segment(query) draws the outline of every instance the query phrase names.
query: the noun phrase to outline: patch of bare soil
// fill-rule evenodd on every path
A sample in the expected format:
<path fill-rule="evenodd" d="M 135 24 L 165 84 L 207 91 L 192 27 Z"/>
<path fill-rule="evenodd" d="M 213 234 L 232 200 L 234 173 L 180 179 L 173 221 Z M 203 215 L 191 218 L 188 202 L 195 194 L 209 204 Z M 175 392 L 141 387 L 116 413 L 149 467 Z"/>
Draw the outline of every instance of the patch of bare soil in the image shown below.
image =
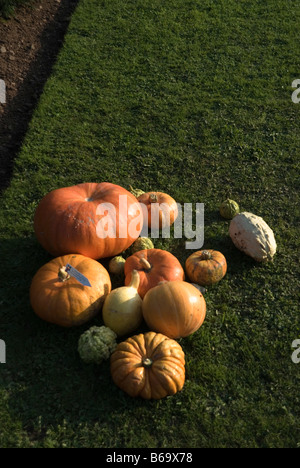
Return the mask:
<path fill-rule="evenodd" d="M 32 6 L 19 8 L 14 17 L 6 21 L 0 21 L 0 80 L 4 80 L 6 91 L 4 104 L 3 95 L 3 81 L 0 105 L 0 193 L 8 186 L 12 173 L 14 160 L 21 146 L 34 110 L 37 104 L 45 83 L 51 72 L 62 44 L 73 12 L 79 0 L 37 0 Z"/>

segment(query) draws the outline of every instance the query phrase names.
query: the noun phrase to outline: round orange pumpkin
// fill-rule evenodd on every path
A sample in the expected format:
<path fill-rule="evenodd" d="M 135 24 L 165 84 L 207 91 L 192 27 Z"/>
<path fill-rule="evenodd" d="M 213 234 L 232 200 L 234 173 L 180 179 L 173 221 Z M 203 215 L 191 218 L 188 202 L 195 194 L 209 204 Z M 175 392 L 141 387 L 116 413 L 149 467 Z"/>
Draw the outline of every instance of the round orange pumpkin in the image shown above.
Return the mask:
<path fill-rule="evenodd" d="M 115 256 L 128 248 L 138 237 L 142 229 L 143 218 L 140 205 L 134 196 L 124 188 L 107 182 L 101 183 L 86 183 L 54 190 L 48 193 L 40 202 L 35 213 L 34 222 L 34 228 L 37 239 L 46 250 L 55 257 L 71 253 L 78 253 L 91 258 L 96 259 Z"/>
<path fill-rule="evenodd" d="M 138 201 L 145 206 L 143 211 L 144 215 L 144 225 L 146 225 L 150 228 L 159 229 L 170 226 L 174 223 L 178 215 L 178 209 L 176 201 L 169 195 L 165 193 L 161 192 L 149 192 L 141 194 L 138 198 Z"/>
<path fill-rule="evenodd" d="M 143 300 L 142 307 L 143 316 L 146 323 L 151 330 L 158 332 L 175 339 L 188 336 L 198 330 L 203 323 L 206 315 L 206 303 L 202 294 L 199 290 L 189 283 L 184 281 L 175 281 L 173 282 L 163 282 L 148 291 Z"/>
<path fill-rule="evenodd" d="M 185 264 L 185 267 L 187 275 L 191 281 L 200 285 L 204 286 L 208 286 L 218 282 L 224 277 L 227 271 L 227 262 L 225 256 L 221 252 L 214 250 L 201 250 L 196 252 L 195 252 L 188 257 Z"/>
<path fill-rule="evenodd" d="M 185 355 L 179 343 L 163 335 L 152 332 L 133 336 L 118 344 L 117 348 L 111 356 L 110 361 L 112 379 L 116 385 L 132 397 L 141 397 L 145 399 L 160 399 L 169 395 L 173 395 L 182 389 L 185 381 Z"/>
<path fill-rule="evenodd" d="M 152 288 L 162 281 L 170 281 L 183 280 L 185 276 L 184 271 L 178 259 L 174 255 L 167 251 L 160 249 L 146 249 L 137 252 L 127 258 L 124 268 L 125 280 L 126 287 L 130 283 L 132 271 L 137 270 L 140 276 L 140 283 L 138 289 L 139 295 L 143 298 L 148 290 Z"/>
<path fill-rule="evenodd" d="M 55 258 L 39 269 L 33 278 L 30 289 L 30 300 L 33 310 L 41 319 L 61 326 L 68 327 L 80 325 L 90 320 L 99 313 L 105 298 L 111 292 L 111 283 L 109 275 L 106 269 L 97 261 L 81 255 L 74 254 Z M 91 287 L 82 285 L 78 280 L 68 275 L 65 268 L 68 263 L 77 270 L 89 280 Z"/>

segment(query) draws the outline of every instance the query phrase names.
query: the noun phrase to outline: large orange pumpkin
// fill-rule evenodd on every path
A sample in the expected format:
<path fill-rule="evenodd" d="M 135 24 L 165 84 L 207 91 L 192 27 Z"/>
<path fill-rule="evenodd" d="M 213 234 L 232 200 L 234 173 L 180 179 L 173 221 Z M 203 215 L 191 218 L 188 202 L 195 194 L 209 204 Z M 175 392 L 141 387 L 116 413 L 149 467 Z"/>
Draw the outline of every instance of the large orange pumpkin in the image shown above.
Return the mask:
<path fill-rule="evenodd" d="M 38 240 L 47 251 L 54 256 L 59 256 L 71 253 L 79 253 L 85 256 L 96 259 L 114 256 L 127 249 L 138 237 L 142 228 L 142 212 L 136 198 L 124 188 L 107 182 L 101 183 L 86 183 L 54 190 L 47 194 L 40 202 L 37 208 L 34 219 L 34 229 Z"/>
<path fill-rule="evenodd" d="M 189 283 L 184 281 L 174 281 L 172 282 L 163 282 L 148 291 L 143 300 L 142 307 L 143 316 L 146 323 L 151 330 L 158 332 L 175 339 L 188 336 L 200 328 L 204 321 L 206 314 L 206 303 L 202 294 L 199 290 Z"/>
<path fill-rule="evenodd" d="M 138 201 L 145 206 L 144 212 L 144 224 L 150 228 L 159 229 L 170 226 L 174 223 L 178 215 L 178 209 L 176 201 L 169 195 L 165 193 L 161 192 L 149 192 L 141 194 L 138 198 Z"/>
<path fill-rule="evenodd" d="M 184 271 L 178 259 L 174 255 L 167 251 L 160 249 L 146 249 L 137 252 L 127 258 L 124 268 L 125 280 L 125 285 L 129 284 L 131 280 L 132 270 L 138 270 L 140 277 L 140 283 L 138 289 L 139 295 L 143 298 L 148 290 L 152 288 L 162 281 L 170 281 L 183 280 L 185 276 Z"/>
<path fill-rule="evenodd" d="M 227 271 L 227 262 L 225 256 L 220 252 L 215 250 L 209 249 L 211 250 L 202 250 L 195 252 L 188 257 L 185 264 L 185 267 L 187 275 L 191 281 L 200 285 L 204 286 L 208 286 L 218 282 L 224 277 Z"/>
<path fill-rule="evenodd" d="M 182 389 L 185 381 L 185 355 L 179 343 L 163 335 L 152 332 L 133 336 L 123 342 L 119 343 L 116 349 L 110 357 L 112 378 L 115 384 L 132 397 L 141 397 L 145 399 L 160 399 L 169 395 L 173 395 Z"/>
<path fill-rule="evenodd" d="M 105 298 L 111 292 L 111 283 L 109 275 L 106 269 L 98 261 L 76 254 L 72 254 L 53 259 L 37 271 L 32 281 L 30 289 L 30 301 L 33 309 L 40 318 L 46 321 L 65 327 L 69 327 L 82 324 L 90 320 L 101 311 L 102 304 Z M 78 280 L 68 275 L 65 268 L 68 263 L 77 270 L 89 280 L 91 287 L 82 285 Z"/>

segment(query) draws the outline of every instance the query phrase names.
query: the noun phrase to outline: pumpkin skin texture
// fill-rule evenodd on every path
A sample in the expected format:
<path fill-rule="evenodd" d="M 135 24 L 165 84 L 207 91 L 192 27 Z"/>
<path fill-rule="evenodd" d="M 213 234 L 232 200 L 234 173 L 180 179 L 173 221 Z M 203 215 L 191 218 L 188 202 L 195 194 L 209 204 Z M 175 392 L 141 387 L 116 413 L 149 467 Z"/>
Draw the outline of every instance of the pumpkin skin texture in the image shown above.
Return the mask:
<path fill-rule="evenodd" d="M 195 252 L 188 257 L 186 261 L 185 267 L 187 275 L 191 281 L 202 286 L 208 286 L 218 282 L 224 277 L 227 271 L 227 262 L 225 256 L 220 252 L 213 250 L 202 250 Z"/>
<path fill-rule="evenodd" d="M 146 249 L 137 252 L 127 258 L 124 268 L 125 280 L 125 285 L 129 284 L 131 280 L 132 270 L 138 270 L 140 277 L 140 283 L 138 288 L 138 292 L 141 298 L 143 298 L 149 289 L 154 288 L 160 281 L 171 281 L 184 280 L 185 274 L 183 269 L 178 259 L 168 251 L 157 249 Z"/>
<path fill-rule="evenodd" d="M 137 238 L 141 232 L 143 220 L 140 206 L 134 196 L 124 188 L 107 182 L 101 183 L 85 183 L 69 187 L 61 188 L 49 192 L 40 202 L 36 210 L 34 218 L 34 229 L 38 241 L 49 253 L 55 257 L 72 253 L 78 253 L 91 258 L 96 259 L 115 256 L 128 248 Z M 123 198 L 119 198 L 122 194 Z"/>
<path fill-rule="evenodd" d="M 111 376 L 116 385 L 132 397 L 140 397 L 146 399 L 160 399 L 170 395 L 173 395 L 182 389 L 185 381 L 185 355 L 179 343 L 161 334 L 152 332 L 133 336 L 118 344 L 117 348 L 111 356 L 110 361 Z"/>
<path fill-rule="evenodd" d="M 191 284 L 184 281 L 175 281 L 173 282 L 163 282 L 148 291 L 143 300 L 142 308 L 144 320 L 150 329 L 163 334 L 174 339 L 189 336 L 200 328 L 204 321 L 206 316 L 206 302 L 201 292 Z"/>
<path fill-rule="evenodd" d="M 170 226 L 174 223 L 178 215 L 178 209 L 176 201 L 169 195 L 165 193 L 161 192 L 147 192 L 142 194 L 138 197 L 138 201 L 145 206 L 144 217 L 144 225 L 146 225 L 150 228 L 159 229 Z"/>
<path fill-rule="evenodd" d="M 30 289 L 30 302 L 35 313 L 43 320 L 65 327 L 78 326 L 90 320 L 99 313 L 105 298 L 111 292 L 111 283 L 109 275 L 107 271 L 99 262 L 81 255 L 74 254 L 55 258 L 39 269 L 33 278 Z M 85 286 L 81 284 L 73 277 L 69 277 L 63 270 L 67 263 L 68 263 L 89 279 L 91 287 Z M 64 279 L 59 278 L 64 275 Z"/>

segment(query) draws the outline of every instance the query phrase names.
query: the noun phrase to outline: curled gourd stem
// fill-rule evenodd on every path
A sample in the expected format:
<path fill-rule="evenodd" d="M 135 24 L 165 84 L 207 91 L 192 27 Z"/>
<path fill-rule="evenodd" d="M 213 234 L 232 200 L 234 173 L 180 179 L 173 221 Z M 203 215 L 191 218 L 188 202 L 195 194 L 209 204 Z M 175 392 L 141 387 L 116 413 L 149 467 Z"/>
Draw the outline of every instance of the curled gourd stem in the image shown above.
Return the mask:
<path fill-rule="evenodd" d="M 150 271 L 152 267 L 150 263 L 147 259 L 143 258 L 140 259 L 140 264 L 147 270 L 145 271 Z"/>
<path fill-rule="evenodd" d="M 71 277 L 67 272 L 66 270 L 66 266 L 62 267 L 61 267 L 58 272 L 58 277 L 61 282 L 63 282 L 67 280 Z"/>
<path fill-rule="evenodd" d="M 142 362 L 143 366 L 147 368 L 151 367 L 153 362 L 150 358 L 144 358 Z"/>
<path fill-rule="evenodd" d="M 129 285 L 128 283 L 128 287 L 132 287 L 136 289 L 138 289 L 140 282 L 140 278 L 139 274 L 137 270 L 133 270 L 131 275 L 131 279 Z"/>
<path fill-rule="evenodd" d="M 129 184 L 129 189 L 132 194 L 137 198 L 146 192 L 142 191 L 144 190 L 134 188 L 130 185 Z"/>
<path fill-rule="evenodd" d="M 201 260 L 210 260 L 212 257 L 211 253 L 208 251 L 204 250 L 201 255 Z"/>

